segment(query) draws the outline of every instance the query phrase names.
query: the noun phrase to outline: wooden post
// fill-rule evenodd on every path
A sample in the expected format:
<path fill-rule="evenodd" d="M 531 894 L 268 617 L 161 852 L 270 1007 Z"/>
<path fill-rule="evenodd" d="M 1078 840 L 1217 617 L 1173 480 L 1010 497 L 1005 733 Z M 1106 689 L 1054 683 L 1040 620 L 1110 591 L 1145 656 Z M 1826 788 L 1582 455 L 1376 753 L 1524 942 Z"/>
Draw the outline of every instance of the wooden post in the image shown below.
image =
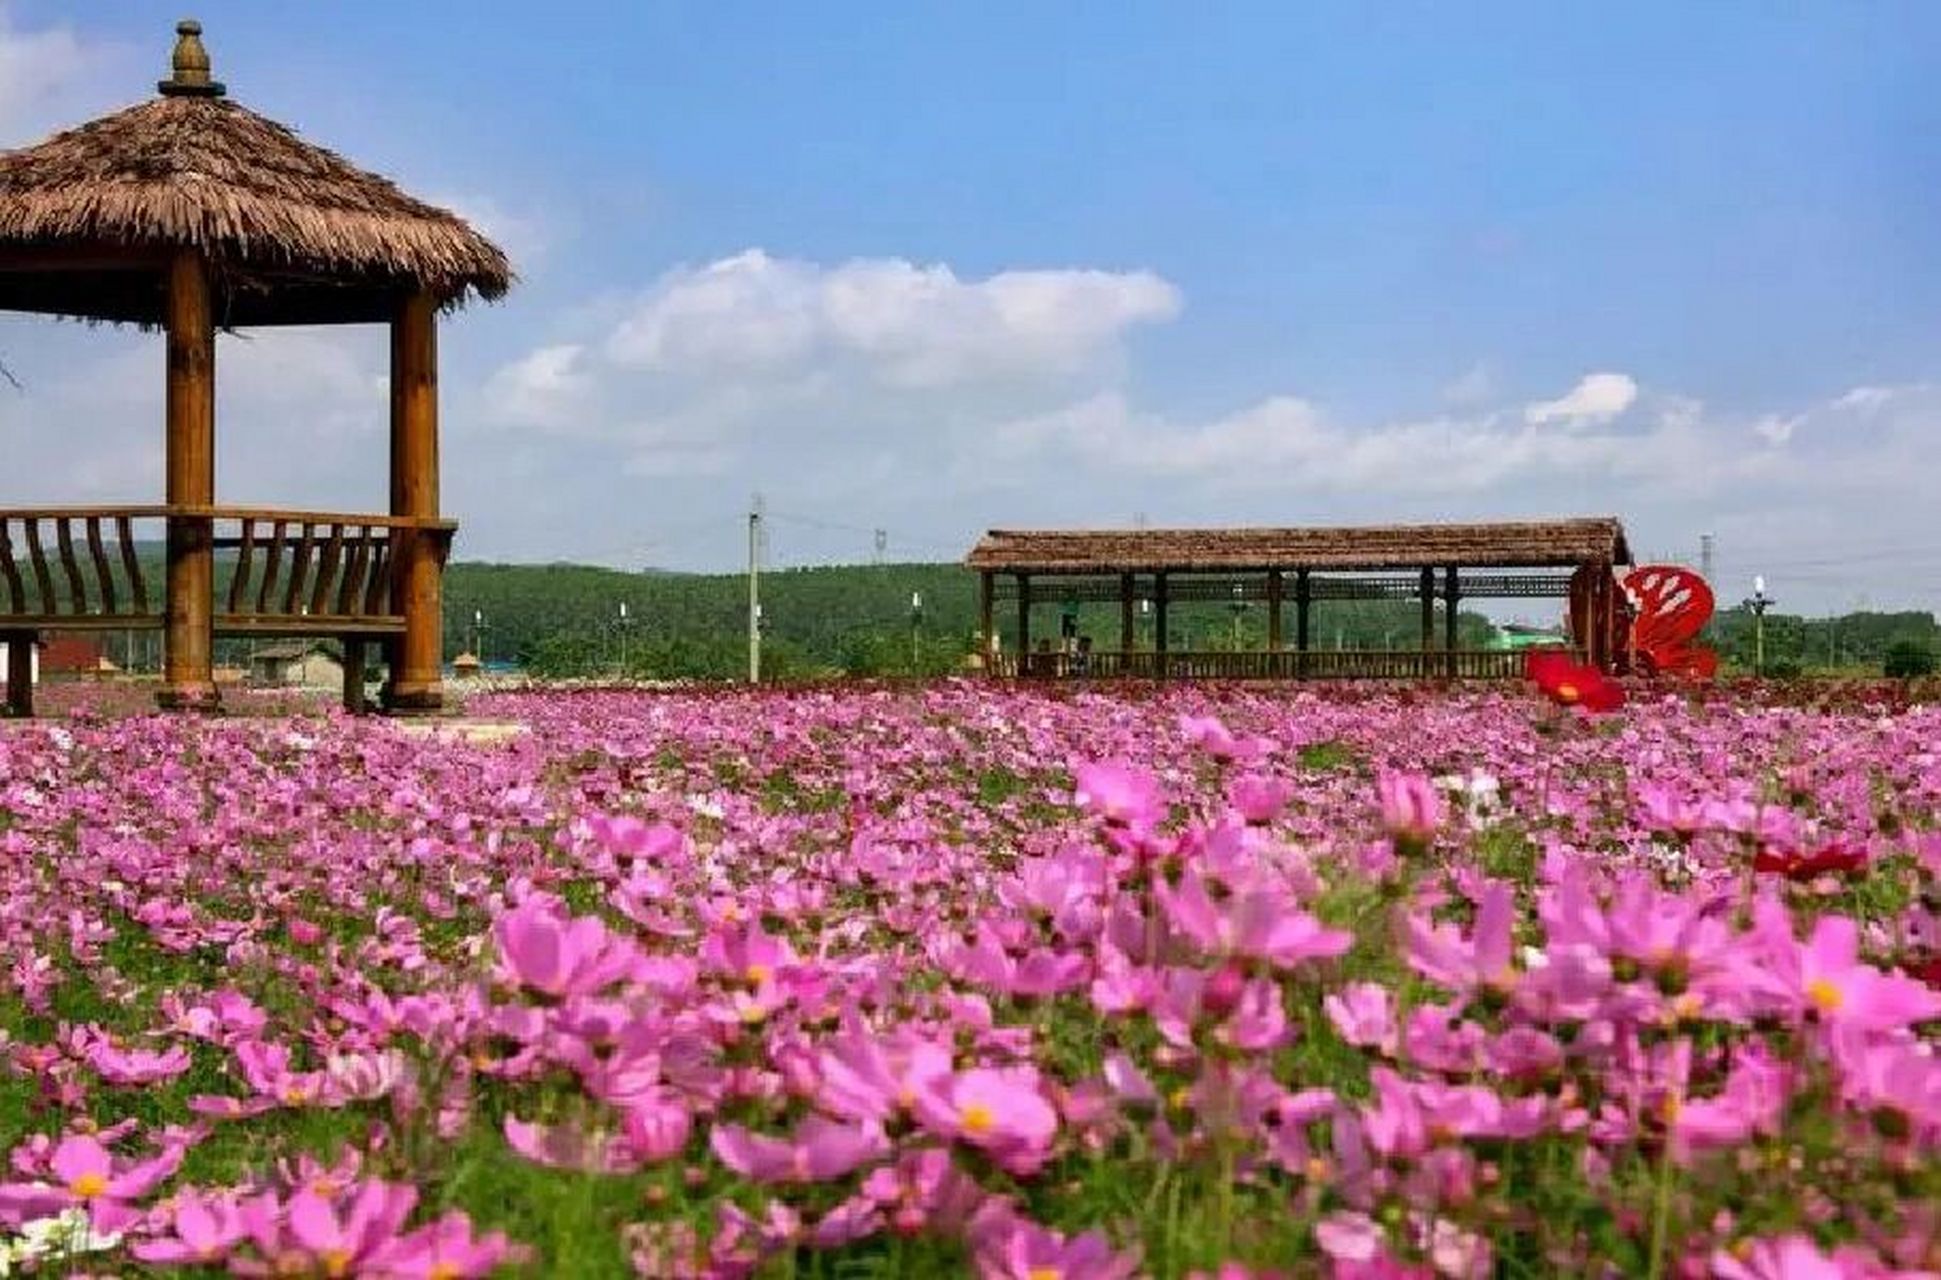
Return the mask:
<path fill-rule="evenodd" d="M 1027 675 L 1030 662 L 1030 586 L 1028 574 L 1014 574 L 1017 593 L 1017 618 L 1016 623 L 1017 645 L 1017 671 L 1020 676 Z"/>
<path fill-rule="evenodd" d="M 343 661 L 343 700 L 346 710 L 355 715 L 364 714 L 367 710 L 365 691 L 367 644 L 365 638 L 357 636 L 342 637 Z"/>
<path fill-rule="evenodd" d="M 401 300 L 391 322 L 391 514 L 430 521 L 439 515 L 438 399 L 435 298 L 419 291 Z M 400 530 L 398 556 L 393 568 L 392 609 L 404 618 L 404 634 L 392 640 L 385 700 L 390 710 L 408 712 L 436 711 L 442 707 L 442 560 L 438 534 L 422 529 Z"/>
<path fill-rule="evenodd" d="M 1169 649 L 1168 626 L 1168 576 L 1163 570 L 1154 574 L 1155 663 L 1154 669 L 1158 678 L 1164 679 L 1168 673 L 1168 663 L 1167 654 Z"/>
<path fill-rule="evenodd" d="M 27 631 L 0 632 L 0 645 L 6 646 L 7 656 L 5 676 L 7 683 L 6 713 L 12 716 L 26 718 L 34 714 L 33 667 L 37 634 Z"/>
<path fill-rule="evenodd" d="M 1420 571 L 1419 593 L 1421 606 L 1421 643 L 1422 657 L 1419 675 L 1426 677 L 1429 671 L 1429 654 L 1433 646 L 1435 590 L 1433 568 L 1425 566 Z"/>
<path fill-rule="evenodd" d="M 1283 607 L 1284 585 L 1282 571 L 1276 569 L 1268 571 L 1266 584 L 1267 600 L 1267 646 L 1270 653 L 1281 651 L 1283 641 Z"/>
<path fill-rule="evenodd" d="M 1444 574 L 1445 632 L 1445 651 L 1446 675 L 1453 680 L 1458 674 L 1458 662 L 1457 653 L 1458 631 L 1459 571 L 1456 565 L 1445 566 Z"/>
<path fill-rule="evenodd" d="M 166 310 L 166 396 L 165 492 L 170 507 L 206 507 L 214 504 L 214 329 L 207 267 L 199 253 L 186 248 L 173 255 L 168 276 Z M 213 521 L 207 516 L 168 515 L 166 533 L 164 680 L 157 702 L 166 709 L 214 709 L 219 697 L 213 678 Z"/>
<path fill-rule="evenodd" d="M 1135 581 L 1133 573 L 1121 573 L 1120 580 L 1121 628 L 1120 641 L 1121 653 L 1129 654 L 1134 650 L 1136 642 L 1134 600 L 1135 590 Z"/>
<path fill-rule="evenodd" d="M 994 598 L 995 588 L 994 573 L 988 569 L 980 573 L 979 602 L 979 622 L 978 639 L 981 650 L 981 660 L 986 674 L 995 675 L 997 645 L 994 624 Z"/>

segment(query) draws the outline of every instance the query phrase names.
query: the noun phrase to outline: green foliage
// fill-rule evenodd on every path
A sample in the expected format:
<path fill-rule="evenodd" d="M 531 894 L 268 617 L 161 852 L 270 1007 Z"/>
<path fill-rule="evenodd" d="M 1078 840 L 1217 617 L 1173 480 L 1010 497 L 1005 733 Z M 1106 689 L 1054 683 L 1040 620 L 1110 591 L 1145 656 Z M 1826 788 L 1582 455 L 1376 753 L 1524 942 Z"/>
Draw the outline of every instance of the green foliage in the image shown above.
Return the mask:
<path fill-rule="evenodd" d="M 1890 646 L 1883 660 L 1884 674 L 1891 679 L 1914 679 L 1933 675 L 1937 668 L 1936 652 L 1928 645 L 1912 640 L 1900 640 Z"/>
<path fill-rule="evenodd" d="M 745 576 L 626 572 L 576 565 L 525 566 L 459 563 L 448 569 L 445 585 L 448 657 L 476 645 L 487 660 L 514 660 L 537 675 L 564 678 L 625 674 L 642 678 L 728 679 L 747 669 L 747 584 Z M 779 679 L 841 674 L 870 677 L 939 676 L 962 670 L 978 631 L 977 574 L 949 563 L 804 568 L 771 572 L 762 577 L 764 675 Z M 1413 648 L 1420 640 L 1420 608 L 1412 601 L 1317 602 L 1312 612 L 1311 645 L 1317 649 Z M 1178 602 L 1169 611 L 1169 636 L 1173 649 L 1261 649 L 1266 645 L 1266 609 L 1256 601 L 1239 612 L 1220 602 Z M 1117 648 L 1122 617 L 1117 602 L 1077 604 L 1077 629 L 1102 649 Z M 1458 616 L 1459 645 L 1478 648 L 1493 630 L 1481 615 Z M 1060 609 L 1054 604 L 1034 609 L 1033 639 L 1058 635 Z M 1006 649 L 1015 648 L 1015 606 L 1005 601 L 996 616 Z M 1141 616 L 1135 628 L 1138 648 L 1153 644 L 1150 616 Z M 1293 641 L 1293 610 L 1289 605 L 1284 618 L 1287 644 Z M 923 598 L 922 616 L 913 616 L 911 595 Z M 628 604 L 629 622 L 619 623 L 620 603 Z M 475 632 L 474 613 L 484 615 L 485 628 Z"/>

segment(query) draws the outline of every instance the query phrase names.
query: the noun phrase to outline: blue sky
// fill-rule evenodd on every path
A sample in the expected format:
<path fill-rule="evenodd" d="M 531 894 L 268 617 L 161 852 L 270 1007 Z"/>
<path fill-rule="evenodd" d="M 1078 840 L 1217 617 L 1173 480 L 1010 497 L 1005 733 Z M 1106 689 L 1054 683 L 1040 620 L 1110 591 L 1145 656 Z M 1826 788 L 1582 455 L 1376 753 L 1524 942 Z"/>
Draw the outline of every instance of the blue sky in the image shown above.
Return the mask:
<path fill-rule="evenodd" d="M 911 558 L 954 554 L 984 525 L 1350 521 L 1615 511 L 1653 554 L 1692 554 L 1701 530 L 1717 532 L 1724 575 L 1765 572 L 1782 598 L 1809 607 L 1941 604 L 1931 427 L 1941 423 L 1941 102 L 1918 78 L 1941 51 L 1941 8 L 1925 4 L 627 4 L 237 3 L 200 5 L 217 73 L 244 102 L 472 217 L 514 252 L 525 282 L 507 303 L 460 316 L 445 333 L 446 502 L 465 523 L 461 555 L 725 567 L 737 557 L 737 515 L 758 488 L 776 513 L 770 551 L 779 564 L 865 557 L 876 526 Z M 382 497 L 382 335 L 316 331 L 227 342 L 221 492 L 239 501 L 368 502 Z M 0 471 L 0 499 L 148 498 L 159 485 L 159 389 L 146 339 L 3 319 L 0 346 L 29 389 L 0 393 L 0 423 L 30 466 Z M 0 145 L 18 144 L 149 92 L 166 59 L 173 9 L 0 1 Z M 82 414 L 128 446 L 120 462 L 79 459 L 47 426 Z"/>

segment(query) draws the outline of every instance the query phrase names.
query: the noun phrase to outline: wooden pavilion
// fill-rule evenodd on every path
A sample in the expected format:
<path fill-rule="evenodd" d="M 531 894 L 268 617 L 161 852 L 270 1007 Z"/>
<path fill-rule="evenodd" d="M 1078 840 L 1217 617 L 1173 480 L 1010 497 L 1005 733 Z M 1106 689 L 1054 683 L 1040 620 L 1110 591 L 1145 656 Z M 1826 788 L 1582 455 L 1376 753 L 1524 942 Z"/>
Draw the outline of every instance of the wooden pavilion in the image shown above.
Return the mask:
<path fill-rule="evenodd" d="M 971 552 L 966 563 L 979 572 L 984 669 L 994 675 L 1186 678 L 1510 677 L 1522 671 L 1522 654 L 1457 647 L 1459 602 L 1487 598 L 1556 598 L 1568 601 L 1573 641 L 1600 669 L 1613 670 L 1621 660 L 1614 641 L 1624 606 L 1613 570 L 1632 561 L 1622 524 L 1614 517 L 1542 521 L 1374 527 L 1185 529 L 1116 531 L 990 531 Z M 1311 646 L 1311 607 L 1316 601 L 1413 599 L 1420 602 L 1420 644 L 1407 650 L 1329 651 Z M 1191 651 L 1173 647 L 1168 607 L 1184 601 L 1266 605 L 1266 649 L 1258 651 Z M 1032 649 L 1033 605 L 1113 602 L 1120 606 L 1118 648 L 1086 651 Z M 1015 646 L 1006 653 L 995 619 L 1000 600 L 1015 608 Z M 1148 648 L 1138 648 L 1135 603 L 1151 614 L 1153 640 Z M 1285 644 L 1284 611 L 1293 604 L 1292 646 Z M 1437 601 L 1442 602 L 1443 635 L 1436 637 Z"/>
<path fill-rule="evenodd" d="M 158 506 L 0 510 L 0 639 L 18 639 L 10 654 L 28 654 L 37 633 L 155 629 L 164 633 L 162 706 L 181 709 L 214 708 L 213 640 L 217 636 L 332 636 L 344 644 L 346 704 L 361 708 L 367 645 L 381 643 L 388 666 L 383 699 L 395 711 L 433 711 L 442 705 L 442 571 L 456 525 L 439 517 L 436 318 L 472 297 L 499 298 L 513 280 L 507 256 L 458 217 L 421 201 L 225 97 L 193 21 L 178 23 L 171 72 L 154 99 L 0 156 L 0 308 L 163 330 L 166 349 L 166 497 Z M 378 322 L 390 328 L 390 512 L 380 515 L 217 506 L 214 469 L 216 330 Z M 139 548 L 159 540 L 166 548 L 159 611 Z M 9 678 L 9 711 L 31 714 L 31 681 Z"/>

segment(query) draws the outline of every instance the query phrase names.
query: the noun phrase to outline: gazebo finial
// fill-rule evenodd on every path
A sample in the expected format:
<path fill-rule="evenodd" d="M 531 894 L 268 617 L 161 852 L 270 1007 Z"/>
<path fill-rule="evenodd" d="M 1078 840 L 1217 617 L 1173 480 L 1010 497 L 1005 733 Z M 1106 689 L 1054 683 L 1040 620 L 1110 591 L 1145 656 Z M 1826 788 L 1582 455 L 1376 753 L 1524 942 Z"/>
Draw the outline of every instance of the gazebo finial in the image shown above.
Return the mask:
<path fill-rule="evenodd" d="M 201 41 L 201 24 L 193 19 L 184 19 L 176 24 L 177 38 L 172 57 L 172 78 L 158 82 L 158 90 L 165 96 L 190 96 L 221 97 L 226 91 L 223 84 L 211 78 L 211 60 Z"/>

